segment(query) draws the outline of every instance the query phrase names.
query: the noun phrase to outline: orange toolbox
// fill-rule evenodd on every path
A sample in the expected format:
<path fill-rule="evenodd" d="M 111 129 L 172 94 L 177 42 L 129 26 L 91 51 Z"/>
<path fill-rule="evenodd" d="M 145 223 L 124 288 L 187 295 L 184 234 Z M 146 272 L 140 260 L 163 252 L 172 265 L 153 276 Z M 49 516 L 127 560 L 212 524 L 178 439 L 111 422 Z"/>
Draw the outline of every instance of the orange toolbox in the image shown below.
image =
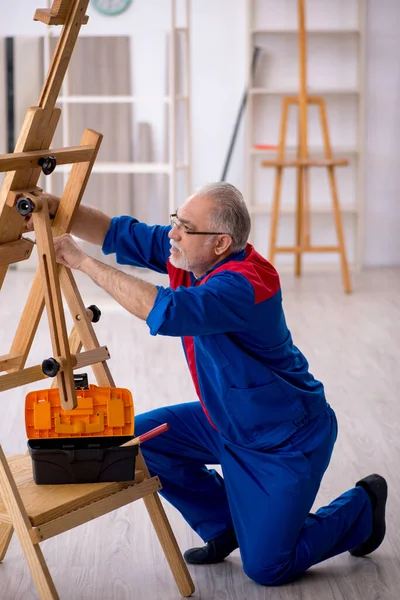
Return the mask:
<path fill-rule="evenodd" d="M 25 398 L 25 421 L 29 452 L 32 459 L 33 476 L 36 484 L 81 483 L 134 480 L 135 475 L 135 461 L 138 451 L 138 445 L 120 447 L 126 442 L 132 439 L 134 432 L 134 410 L 132 396 L 128 389 L 87 385 L 87 374 L 75 375 L 78 407 L 67 412 L 61 408 L 58 388 L 32 391 Z"/>

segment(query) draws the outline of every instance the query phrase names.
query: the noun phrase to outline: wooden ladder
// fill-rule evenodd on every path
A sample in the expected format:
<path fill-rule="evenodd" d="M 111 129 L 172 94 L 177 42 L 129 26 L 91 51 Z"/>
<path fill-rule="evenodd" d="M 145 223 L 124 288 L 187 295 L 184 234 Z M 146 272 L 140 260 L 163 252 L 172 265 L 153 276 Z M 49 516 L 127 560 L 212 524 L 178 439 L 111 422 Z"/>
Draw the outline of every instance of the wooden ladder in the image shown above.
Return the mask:
<path fill-rule="evenodd" d="M 92 323 L 94 311 L 85 307 L 70 269 L 56 263 L 52 237 L 68 233 L 84 192 L 102 140 L 102 135 L 89 129 L 84 132 L 79 147 L 49 149 L 61 112 L 55 105 L 81 26 L 88 21 L 86 12 L 89 0 L 54 0 L 51 9 L 35 11 L 35 20 L 63 27 L 37 106 L 28 110 L 14 153 L 0 156 L 0 171 L 7 173 L 0 192 L 0 289 L 10 264 L 28 259 L 34 243 L 22 236 L 27 215 L 32 214 L 39 259 L 39 265 L 9 353 L 0 357 L 0 392 L 46 378 L 51 371 L 55 376 L 52 383 L 59 388 L 62 408 L 70 411 L 78 405 L 72 370 L 91 365 L 99 386 L 116 387 L 106 361 L 110 357 L 107 347 L 99 345 Z M 184 596 L 190 596 L 194 590 L 193 583 L 158 495 L 161 485 L 158 477 L 151 477 L 140 450 L 138 456 L 135 480 L 130 482 L 50 486 L 36 486 L 32 478 L 31 459 L 26 455 L 13 456 L 7 460 L 0 445 L 0 561 L 4 557 L 14 529 L 42 600 L 58 599 L 58 595 L 39 545 L 43 541 L 142 497 L 180 592 Z M 46 197 L 37 185 L 41 171 L 49 173 L 60 164 L 73 164 L 55 219 L 51 222 Z M 36 366 L 24 368 L 45 304 L 48 318 L 54 356 L 50 358 L 51 370 L 47 360 Z M 61 290 L 64 295 L 75 325 L 68 339 Z"/>

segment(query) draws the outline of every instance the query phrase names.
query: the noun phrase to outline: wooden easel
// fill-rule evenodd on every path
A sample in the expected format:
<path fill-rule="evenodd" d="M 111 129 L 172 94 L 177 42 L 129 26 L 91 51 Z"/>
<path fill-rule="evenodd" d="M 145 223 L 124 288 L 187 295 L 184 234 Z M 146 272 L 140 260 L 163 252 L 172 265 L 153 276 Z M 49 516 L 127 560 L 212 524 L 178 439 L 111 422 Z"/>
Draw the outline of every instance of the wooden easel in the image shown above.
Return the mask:
<path fill-rule="evenodd" d="M 9 354 L 0 357 L 0 372 L 6 372 L 0 379 L 0 392 L 51 376 L 57 377 L 53 382 L 59 388 L 62 408 L 72 410 L 77 404 L 73 375 L 73 369 L 91 365 L 98 385 L 116 387 L 106 362 L 109 357 L 108 349 L 100 346 L 91 322 L 96 311 L 85 308 L 70 270 L 56 263 L 52 238 L 70 231 L 72 222 L 81 200 L 102 139 L 100 134 L 90 130 L 84 132 L 80 146 L 62 149 L 49 149 L 61 112 L 55 105 L 81 25 L 87 23 L 86 12 L 89 0 L 54 0 L 51 9 L 35 11 L 35 20 L 54 25 L 64 25 L 37 107 L 28 110 L 14 153 L 0 156 L 0 171 L 7 172 L 0 194 L 0 289 L 10 264 L 29 258 L 33 243 L 22 237 L 26 215 L 32 212 L 40 265 L 35 277 Z M 138 457 L 135 480 L 130 482 L 50 486 L 36 486 L 32 478 L 31 458 L 25 454 L 6 458 L 0 445 L 0 561 L 4 558 L 14 530 L 19 538 L 23 551 L 42 600 L 54 600 L 59 598 L 39 545 L 43 541 L 131 502 L 143 498 L 153 524 L 181 594 L 186 597 L 193 593 L 194 586 L 159 498 L 158 491 L 161 487 L 158 477 L 151 477 L 141 453 Z M 41 196 L 41 190 L 37 185 L 41 170 L 48 171 L 57 164 L 73 164 L 55 219 L 51 225 L 46 198 Z M 45 304 L 48 316 L 54 356 L 40 365 L 24 368 Z M 62 302 L 61 288 L 74 321 L 74 327 L 68 340 Z"/>
<path fill-rule="evenodd" d="M 348 166 L 348 160 L 333 157 L 326 115 L 325 100 L 321 97 L 307 96 L 306 61 L 305 0 L 298 0 L 299 32 L 299 72 L 300 88 L 298 97 L 284 97 L 283 101 L 278 152 L 276 159 L 264 161 L 260 164 L 264 167 L 276 167 L 276 172 L 271 221 L 269 260 L 273 263 L 276 252 L 295 253 L 295 272 L 298 277 L 301 273 L 301 258 L 303 252 L 323 253 L 328 252 L 340 252 L 342 277 L 345 292 L 351 292 L 351 285 L 345 247 L 343 228 L 338 196 L 335 174 L 335 166 Z M 323 167 L 327 169 L 332 198 L 333 212 L 338 243 L 338 246 L 311 246 L 310 234 L 309 170 L 312 167 Z M 297 169 L 296 239 L 296 245 L 292 247 L 280 247 L 276 245 L 283 170 L 287 167 L 293 167 Z M 311 158 L 308 151 L 308 124 L 307 115 L 308 105 L 317 105 L 319 109 L 324 146 L 324 157 L 319 159 Z M 293 105 L 298 105 L 299 115 L 299 136 L 297 157 L 293 159 L 285 157 L 286 136 L 289 108 Z"/>

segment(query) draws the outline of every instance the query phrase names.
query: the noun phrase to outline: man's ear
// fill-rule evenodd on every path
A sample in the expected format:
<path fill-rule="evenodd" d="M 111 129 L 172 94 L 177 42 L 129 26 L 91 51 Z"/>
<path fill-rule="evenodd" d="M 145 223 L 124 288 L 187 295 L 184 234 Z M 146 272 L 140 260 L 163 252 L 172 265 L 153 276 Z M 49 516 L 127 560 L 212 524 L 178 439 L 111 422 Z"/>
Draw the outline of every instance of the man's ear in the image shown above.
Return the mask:
<path fill-rule="evenodd" d="M 216 244 L 214 248 L 216 255 L 220 256 L 226 252 L 232 244 L 232 240 L 231 236 L 223 234 L 223 235 L 218 236 L 218 238 Z"/>

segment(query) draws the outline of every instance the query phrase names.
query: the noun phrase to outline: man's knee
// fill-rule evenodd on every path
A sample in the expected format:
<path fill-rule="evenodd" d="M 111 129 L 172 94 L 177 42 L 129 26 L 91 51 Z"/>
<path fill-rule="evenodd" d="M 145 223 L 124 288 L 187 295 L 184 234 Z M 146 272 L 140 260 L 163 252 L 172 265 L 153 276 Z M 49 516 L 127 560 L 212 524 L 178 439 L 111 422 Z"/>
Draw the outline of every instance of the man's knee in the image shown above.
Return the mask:
<path fill-rule="evenodd" d="M 166 414 L 164 408 L 159 408 L 141 414 L 135 415 L 135 435 L 138 436 L 166 422 Z"/>
<path fill-rule="evenodd" d="M 244 571 L 249 578 L 260 585 L 269 586 L 278 586 L 289 582 L 295 578 L 295 575 L 292 568 L 291 561 L 283 563 L 272 564 L 266 567 L 259 564 L 255 560 L 253 561 L 243 562 L 243 567 Z"/>

